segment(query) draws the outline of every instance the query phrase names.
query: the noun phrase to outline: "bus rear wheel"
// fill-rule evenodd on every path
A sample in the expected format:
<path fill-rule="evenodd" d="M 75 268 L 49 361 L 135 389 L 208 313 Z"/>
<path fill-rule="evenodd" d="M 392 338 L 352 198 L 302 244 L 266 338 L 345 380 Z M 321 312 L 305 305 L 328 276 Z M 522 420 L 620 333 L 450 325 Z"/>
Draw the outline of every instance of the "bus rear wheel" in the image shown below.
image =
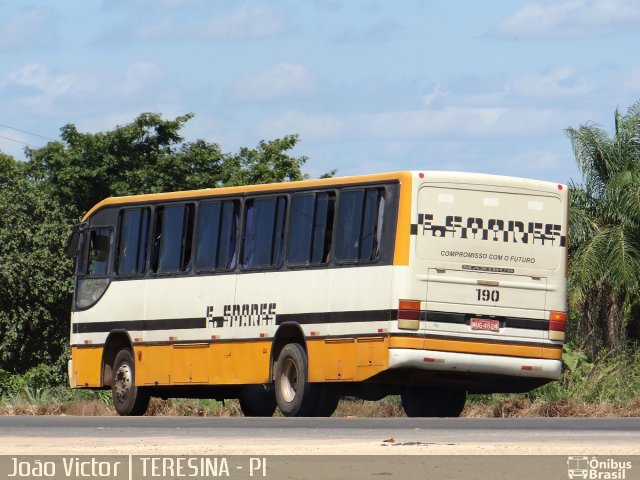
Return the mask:
<path fill-rule="evenodd" d="M 338 405 L 340 399 L 340 395 L 332 385 L 320 383 L 321 384 L 313 384 L 312 389 L 315 399 L 315 404 L 312 410 L 311 416 L 318 417 L 331 417 L 335 411 Z"/>
<path fill-rule="evenodd" d="M 150 400 L 150 396 L 146 390 L 135 385 L 135 365 L 132 352 L 127 349 L 123 349 L 118 352 L 115 358 L 113 369 L 112 396 L 114 406 L 117 413 L 122 416 L 143 416 L 147 409 Z"/>
<path fill-rule="evenodd" d="M 274 370 L 275 394 L 277 405 L 283 415 L 290 417 L 312 416 L 315 404 L 308 378 L 308 362 L 306 354 L 302 346 L 296 343 L 291 343 L 284 346 L 277 358 Z"/>
<path fill-rule="evenodd" d="M 401 393 L 401 402 L 406 415 L 410 417 L 459 417 L 465 405 L 466 397 L 466 392 L 459 390 L 444 390 L 420 387 L 408 387 Z"/>
<path fill-rule="evenodd" d="M 273 389 L 269 390 L 265 389 L 263 385 L 250 385 L 242 388 L 239 399 L 240 407 L 244 416 L 249 417 L 271 417 L 274 413 L 276 409 L 276 399 Z"/>

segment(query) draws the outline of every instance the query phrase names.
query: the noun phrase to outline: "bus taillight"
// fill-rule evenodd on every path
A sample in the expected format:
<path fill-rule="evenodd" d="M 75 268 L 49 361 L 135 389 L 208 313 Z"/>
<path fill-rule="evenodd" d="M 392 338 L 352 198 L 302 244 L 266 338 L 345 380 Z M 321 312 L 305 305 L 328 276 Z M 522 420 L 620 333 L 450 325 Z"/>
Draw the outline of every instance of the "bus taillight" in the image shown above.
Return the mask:
<path fill-rule="evenodd" d="M 420 322 L 420 300 L 399 300 L 398 317 L 398 328 L 407 329 L 418 330 Z"/>
<path fill-rule="evenodd" d="M 566 312 L 555 311 L 551 311 L 549 317 L 549 339 L 553 340 L 557 340 L 564 341 L 565 337 L 567 314 Z"/>

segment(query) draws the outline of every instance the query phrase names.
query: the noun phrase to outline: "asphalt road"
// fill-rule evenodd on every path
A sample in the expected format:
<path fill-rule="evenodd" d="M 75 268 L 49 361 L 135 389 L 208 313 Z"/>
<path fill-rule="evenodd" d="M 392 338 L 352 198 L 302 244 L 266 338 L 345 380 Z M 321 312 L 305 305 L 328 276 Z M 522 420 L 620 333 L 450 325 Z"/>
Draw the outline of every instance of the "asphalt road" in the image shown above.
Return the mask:
<path fill-rule="evenodd" d="M 214 451 L 229 454 L 279 454 L 288 453 L 311 454 L 494 454 L 640 454 L 640 418 L 608 419 L 541 418 L 527 419 L 421 419 L 399 418 L 372 419 L 356 418 L 274 418 L 124 417 L 6 416 L 0 418 L 0 451 L 7 454 L 68 454 L 98 453 L 139 454 L 155 453 L 164 454 L 209 454 Z"/>

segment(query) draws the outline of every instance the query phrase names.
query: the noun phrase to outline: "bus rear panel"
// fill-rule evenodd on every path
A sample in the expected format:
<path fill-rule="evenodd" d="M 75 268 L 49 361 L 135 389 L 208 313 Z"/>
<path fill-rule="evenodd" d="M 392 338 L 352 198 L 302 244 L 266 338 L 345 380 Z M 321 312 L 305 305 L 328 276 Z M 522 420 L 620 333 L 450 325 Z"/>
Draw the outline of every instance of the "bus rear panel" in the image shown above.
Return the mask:
<path fill-rule="evenodd" d="M 562 365 L 561 359 L 566 321 L 566 236 L 568 193 L 566 186 L 545 182 L 484 175 L 431 172 L 415 175 L 411 232 L 410 260 L 408 268 L 397 275 L 406 277 L 395 290 L 398 307 L 397 329 L 390 350 L 390 369 L 411 370 L 410 377 L 416 382 L 454 386 L 473 392 L 509 392 L 526 391 L 560 377 Z"/>

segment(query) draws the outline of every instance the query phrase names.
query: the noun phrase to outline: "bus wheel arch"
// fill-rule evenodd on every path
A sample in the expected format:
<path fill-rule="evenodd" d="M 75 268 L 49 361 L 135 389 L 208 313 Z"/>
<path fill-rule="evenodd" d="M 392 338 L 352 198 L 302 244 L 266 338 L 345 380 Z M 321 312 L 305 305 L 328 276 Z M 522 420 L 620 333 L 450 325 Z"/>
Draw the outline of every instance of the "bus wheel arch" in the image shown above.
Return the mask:
<path fill-rule="evenodd" d="M 295 417 L 311 415 L 316 403 L 311 390 L 311 385 L 308 380 L 308 361 L 306 352 L 299 343 L 287 343 L 280 352 L 276 360 L 274 368 L 274 383 L 276 402 L 279 409 L 286 416 Z"/>
<path fill-rule="evenodd" d="M 276 333 L 272 346 L 271 367 L 271 377 L 273 381 L 277 406 L 285 416 L 304 416 L 311 415 L 315 403 L 308 378 L 308 358 L 306 345 L 303 332 L 299 324 L 293 322 L 282 324 Z"/>
<path fill-rule="evenodd" d="M 150 398 L 148 390 L 135 384 L 135 361 L 134 352 L 131 340 L 127 332 L 123 330 L 110 332 L 103 351 L 103 386 L 111 387 L 113 404 L 117 413 L 123 416 L 139 416 L 144 414 L 147 410 Z"/>
<path fill-rule="evenodd" d="M 101 375 L 101 385 L 105 387 L 113 387 L 113 369 L 116 357 L 122 349 L 128 349 L 133 353 L 133 346 L 128 332 L 124 330 L 114 330 L 109 333 L 103 349 Z"/>
<path fill-rule="evenodd" d="M 288 322 L 281 324 L 273 338 L 271 351 L 270 372 L 269 378 L 273 380 L 275 373 L 275 364 L 283 348 L 290 343 L 296 343 L 300 345 L 306 354 L 307 350 L 304 334 L 300 324 L 293 322 Z"/>

